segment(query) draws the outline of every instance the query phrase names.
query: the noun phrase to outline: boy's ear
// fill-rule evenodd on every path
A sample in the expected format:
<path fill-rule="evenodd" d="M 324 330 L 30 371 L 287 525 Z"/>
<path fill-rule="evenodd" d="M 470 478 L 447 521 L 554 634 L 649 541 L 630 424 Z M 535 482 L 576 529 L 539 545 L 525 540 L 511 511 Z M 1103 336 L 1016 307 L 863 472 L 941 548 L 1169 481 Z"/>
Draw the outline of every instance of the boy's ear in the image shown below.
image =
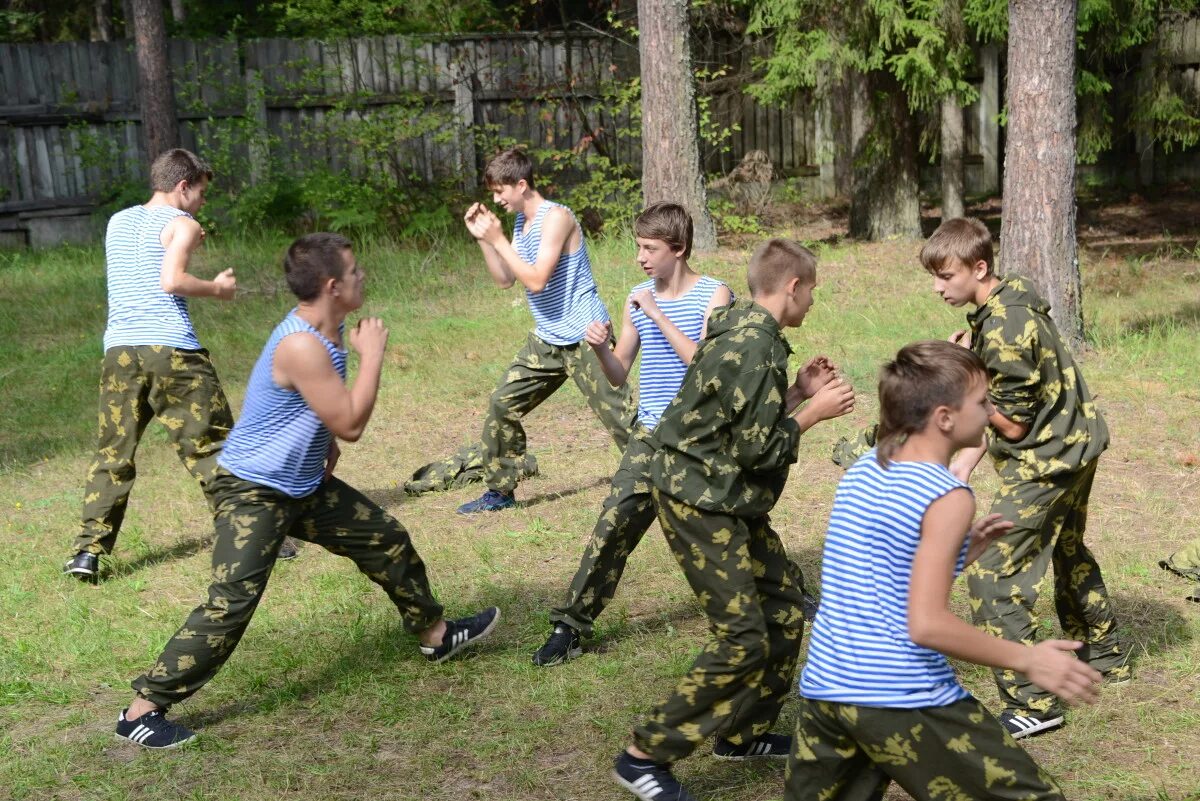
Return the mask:
<path fill-rule="evenodd" d="M 987 276 L 989 269 L 986 261 L 981 259 L 976 262 L 972 267 L 972 273 L 977 280 L 981 280 Z"/>
<path fill-rule="evenodd" d="M 941 433 L 948 434 L 954 428 L 953 409 L 945 405 L 936 406 L 929 417 Z"/>
<path fill-rule="evenodd" d="M 801 281 L 800 277 L 796 276 L 792 276 L 785 284 L 785 289 L 788 295 L 794 296 L 797 291 Z"/>

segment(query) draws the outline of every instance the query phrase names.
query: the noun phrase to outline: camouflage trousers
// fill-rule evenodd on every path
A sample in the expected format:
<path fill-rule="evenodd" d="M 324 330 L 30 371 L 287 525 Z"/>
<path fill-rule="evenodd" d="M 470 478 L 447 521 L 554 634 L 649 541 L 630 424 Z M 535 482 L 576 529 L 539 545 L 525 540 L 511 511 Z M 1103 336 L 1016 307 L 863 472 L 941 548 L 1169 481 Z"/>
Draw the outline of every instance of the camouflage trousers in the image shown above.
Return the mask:
<path fill-rule="evenodd" d="M 655 511 L 649 480 L 649 469 L 654 450 L 648 441 L 650 434 L 644 427 L 638 425 L 630 438 L 621 462 L 611 481 L 611 488 L 584 554 L 569 589 L 565 605 L 555 608 L 550 615 L 551 623 L 565 623 L 586 636 L 592 635 L 594 621 L 613 598 L 627 560 L 655 519 Z"/>
<path fill-rule="evenodd" d="M 789 560 L 778 534 L 771 528 L 767 516 L 745 519 L 697 509 L 669 498 L 654 488 L 652 495 L 665 537 L 706 614 L 712 637 L 675 689 L 634 732 L 634 744 L 658 762 L 672 762 L 686 757 L 714 732 L 736 744 L 744 744 L 767 732 L 776 720 L 792 684 L 803 631 L 803 578 L 800 569 Z"/>
<path fill-rule="evenodd" d="M 966 572 L 975 625 L 987 632 L 1011 641 L 1033 644 L 1039 640 L 1039 621 L 1034 611 L 1049 568 L 1053 565 L 1055 609 L 1065 637 L 1085 643 L 1077 655 L 1112 680 L 1130 676 L 1129 653 L 1117 635 L 1115 614 L 1097 562 L 1083 541 L 1089 496 L 1098 462 L 1094 461 L 1077 471 L 1040 480 L 1016 483 L 1003 481 L 991 509 L 1016 525 L 994 542 Z M 1032 685 L 1025 676 L 1012 670 L 996 669 L 994 673 L 1004 707 L 1016 713 L 1046 718 L 1062 713 L 1056 697 Z"/>
<path fill-rule="evenodd" d="M 880 801 L 891 781 L 896 781 L 917 801 L 968 801 L 978 799 L 1001 801 L 1045 801 L 1064 798 L 1056 784 L 973 697 L 946 706 L 911 709 L 877 708 L 802 699 L 785 780 L 785 801 Z"/>
<path fill-rule="evenodd" d="M 206 600 L 194 609 L 184 625 L 173 636 L 151 670 L 131 683 L 137 693 L 163 708 L 190 697 L 218 672 L 240 641 L 265 590 L 285 535 L 320 545 L 332 553 L 349 557 L 366 576 L 385 590 L 399 612 L 406 630 L 417 634 L 442 619 L 442 608 L 433 598 L 422 561 L 403 526 L 366 497 L 336 477 L 325 481 L 313 494 L 297 500 L 265 486 L 245 481 L 220 468 L 210 484 L 216 509 L 212 580 Z"/>
<path fill-rule="evenodd" d="M 519 420 L 550 397 L 568 378 L 572 378 L 617 445 L 623 450 L 628 441 L 635 410 L 630 400 L 628 385 L 614 389 L 604 375 L 598 358 L 586 342 L 563 346 L 550 345 L 531 332 L 525 345 L 513 360 L 500 384 L 491 395 L 481 437 L 484 459 L 484 479 L 489 489 L 511 493 L 517 485 L 526 447 L 526 434 Z"/>
<path fill-rule="evenodd" d="M 403 485 L 406 494 L 415 496 L 462 487 L 483 481 L 484 477 L 484 469 L 483 446 L 477 442 L 461 447 L 449 456 L 424 465 L 417 469 Z M 519 475 L 521 479 L 536 475 L 539 471 L 536 457 L 531 453 L 526 452 L 519 465 Z"/>
<path fill-rule="evenodd" d="M 1159 562 L 1160 567 L 1170 571 L 1181 577 L 1200 583 L 1200 538 L 1197 538 L 1178 550 L 1169 557 Z M 1197 585 L 1187 597 L 1190 601 L 1200 602 L 1200 585 Z"/>
<path fill-rule="evenodd" d="M 149 420 L 155 416 L 167 430 L 169 441 L 187 470 L 204 488 L 216 469 L 216 458 L 233 423 L 233 416 L 206 350 L 190 351 L 161 346 L 113 347 L 107 350 L 102 363 L 98 421 L 99 432 L 96 454 L 87 471 L 80 532 L 75 543 L 75 550 L 99 554 L 111 553 L 116 541 L 136 474 L 135 453 Z"/>

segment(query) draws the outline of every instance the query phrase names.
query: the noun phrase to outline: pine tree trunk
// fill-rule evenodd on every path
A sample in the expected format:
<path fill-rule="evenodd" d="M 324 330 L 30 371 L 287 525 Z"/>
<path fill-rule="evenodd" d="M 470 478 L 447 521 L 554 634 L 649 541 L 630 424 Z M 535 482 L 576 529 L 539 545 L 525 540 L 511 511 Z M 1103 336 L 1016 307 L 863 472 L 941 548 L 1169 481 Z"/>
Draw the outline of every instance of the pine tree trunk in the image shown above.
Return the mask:
<path fill-rule="evenodd" d="M 638 0 L 638 14 L 642 96 L 643 194 L 646 203 L 668 201 L 680 204 L 692 215 L 694 226 L 693 248 L 698 251 L 715 250 L 717 242 L 714 223 L 708 210 L 705 186 L 701 169 L 694 79 L 691 60 L 689 23 L 686 0 Z"/>
<path fill-rule="evenodd" d="M 853 186 L 850 211 L 850 236 L 860 239 L 879 240 L 894 236 L 917 237 L 921 236 L 917 154 L 917 130 L 904 95 L 894 77 L 882 71 L 873 71 L 866 76 L 868 102 L 864 109 L 864 134 L 858 141 L 853 158 Z"/>
<path fill-rule="evenodd" d="M 131 0 L 138 72 L 139 102 L 148 158 L 152 161 L 165 150 L 180 146 L 179 122 L 176 116 L 172 82 L 169 68 L 163 8 L 160 0 Z"/>
<path fill-rule="evenodd" d="M 1065 340 L 1073 349 L 1083 346 L 1080 276 L 1077 256 L 1075 191 L 1076 103 L 1074 82 L 1076 21 L 1076 0 L 1009 0 L 1009 20 L 1007 101 L 1008 115 L 1001 239 L 1003 269 L 1032 279 L 1051 306 L 1051 315 Z"/>
<path fill-rule="evenodd" d="M 963 183 L 963 111 L 959 105 L 957 95 L 950 95 L 942 99 L 941 108 L 941 145 L 942 221 L 964 216 Z"/>
<path fill-rule="evenodd" d="M 112 0 L 92 0 L 92 11 L 90 37 L 90 41 L 109 42 L 114 40 L 114 28 L 112 16 Z"/>

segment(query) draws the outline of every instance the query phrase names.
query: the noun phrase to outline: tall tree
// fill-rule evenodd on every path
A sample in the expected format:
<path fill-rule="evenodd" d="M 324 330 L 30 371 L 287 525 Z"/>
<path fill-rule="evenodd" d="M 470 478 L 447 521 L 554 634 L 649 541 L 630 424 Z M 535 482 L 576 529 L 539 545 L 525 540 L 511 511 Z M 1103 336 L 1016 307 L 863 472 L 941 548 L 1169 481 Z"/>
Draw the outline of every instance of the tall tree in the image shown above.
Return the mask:
<path fill-rule="evenodd" d="M 148 157 L 151 161 L 164 151 L 180 145 L 180 136 L 168 56 L 164 14 L 161 0 L 131 0 L 136 55 L 138 66 L 138 89 L 140 110 Z"/>
<path fill-rule="evenodd" d="M 645 202 L 671 201 L 684 206 L 692 216 L 694 224 L 693 248 L 700 251 L 714 250 L 717 246 L 715 227 L 707 205 L 706 189 L 701 169 L 698 122 L 686 0 L 638 0 L 638 14 L 642 99 L 643 190 Z"/>
<path fill-rule="evenodd" d="M 1075 47 L 1077 0 L 1010 0 L 1008 10 L 1008 69 L 1007 92 L 1008 124 L 1003 195 L 1003 217 L 1000 240 L 1003 269 L 1031 277 L 1051 304 L 1051 315 L 1067 343 L 1074 349 L 1084 345 L 1076 235 L 1075 175 L 1076 149 Z"/>
<path fill-rule="evenodd" d="M 918 157 L 920 141 L 936 142 L 936 133 L 922 137 L 915 115 L 939 109 L 942 97 L 956 93 L 961 104 L 973 100 L 974 90 L 964 77 L 972 55 L 965 44 L 945 36 L 942 1 L 918 0 L 835 4 L 820 0 L 755 0 L 748 32 L 772 37 L 773 51 L 763 62 L 762 78 L 750 90 L 765 101 L 784 102 L 798 89 L 850 86 L 839 95 L 850 104 L 849 113 L 834 114 L 835 139 L 851 146 L 851 235 L 875 240 L 895 234 L 919 236 Z"/>
<path fill-rule="evenodd" d="M 963 111 L 956 92 L 950 92 L 940 100 L 940 135 L 942 199 L 942 220 L 964 216 L 964 175 L 963 170 L 964 154 Z M 960 47 L 966 43 L 966 37 L 961 0 L 944 0 L 943 15 L 946 40 L 951 47 Z"/>

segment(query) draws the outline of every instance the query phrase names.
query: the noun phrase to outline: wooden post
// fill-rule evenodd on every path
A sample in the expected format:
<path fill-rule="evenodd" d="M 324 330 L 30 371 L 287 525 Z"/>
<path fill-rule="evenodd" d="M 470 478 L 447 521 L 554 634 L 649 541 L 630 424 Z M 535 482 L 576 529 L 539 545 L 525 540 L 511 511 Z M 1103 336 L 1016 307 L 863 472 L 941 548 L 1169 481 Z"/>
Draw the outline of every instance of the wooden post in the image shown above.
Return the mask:
<path fill-rule="evenodd" d="M 977 107 L 978 111 L 980 153 L 982 158 L 981 191 L 988 194 L 994 194 L 1000 190 L 1000 180 L 999 171 L 1001 155 L 999 144 L 999 128 L 998 117 L 1000 108 L 999 89 L 999 51 L 995 45 L 987 45 L 981 48 L 980 61 L 983 71 L 983 78 Z"/>
<path fill-rule="evenodd" d="M 454 90 L 454 116 L 460 127 L 459 135 L 455 139 L 455 147 L 461 178 L 463 191 L 472 193 L 478 188 L 478 178 L 475 140 L 474 135 L 475 113 L 475 101 L 473 87 L 474 73 L 470 66 L 474 59 L 466 59 L 461 51 L 450 66 Z"/>
<path fill-rule="evenodd" d="M 254 137 L 249 141 L 250 184 L 255 185 L 268 178 L 269 166 L 269 154 L 267 126 L 266 94 L 255 51 L 252 44 L 247 50 L 246 65 L 244 77 L 247 116 L 251 118 L 255 124 Z"/>

